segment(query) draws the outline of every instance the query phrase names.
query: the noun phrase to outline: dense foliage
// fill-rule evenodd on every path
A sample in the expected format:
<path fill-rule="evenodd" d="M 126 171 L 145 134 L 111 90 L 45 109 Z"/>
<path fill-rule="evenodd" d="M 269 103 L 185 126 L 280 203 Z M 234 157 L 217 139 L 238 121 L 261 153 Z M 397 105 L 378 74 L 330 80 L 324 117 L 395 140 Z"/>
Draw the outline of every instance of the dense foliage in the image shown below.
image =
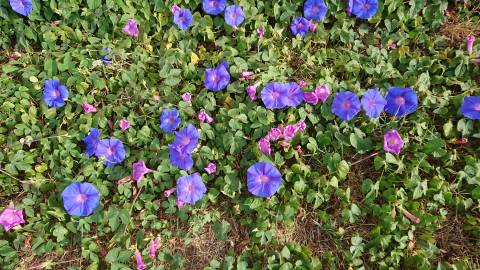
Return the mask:
<path fill-rule="evenodd" d="M 475 1 L 380 0 L 376 15 L 367 21 L 345 13 L 347 1 L 325 0 L 328 10 L 314 32 L 293 36 L 290 23 L 304 12 L 304 1 L 237 0 L 227 2 L 241 6 L 245 20 L 226 23 L 223 15 L 206 15 L 199 0 L 85 0 L 35 0 L 28 18 L 13 11 L 8 0 L 0 0 L 0 192 L 0 210 L 6 209 L 11 202 L 24 212 L 24 223 L 8 231 L 0 227 L 0 269 L 136 269 L 136 257 L 141 256 L 149 269 L 480 269 L 480 121 L 467 118 L 459 111 L 465 96 L 480 96 L 480 66 L 475 58 L 480 55 L 480 45 L 476 41 L 473 55 L 466 52 L 465 37 L 480 34 L 480 4 Z M 360 96 L 376 87 L 384 95 L 390 86 L 411 87 L 419 98 L 416 111 L 398 119 L 384 113 L 372 120 L 363 111 L 347 122 L 332 114 L 333 94 L 348 90 Z M 305 92 L 323 83 L 333 92 L 325 102 L 268 110 L 258 94 L 270 82 L 306 82 Z M 198 130 L 198 145 L 188 153 L 194 167 L 187 172 L 171 164 L 171 147 L 176 137 L 159 126 L 163 108 L 178 110 L 181 129 L 193 124 Z M 89 182 L 98 189 L 100 205 L 87 217 L 70 216 L 61 193 L 73 182 Z M 257 162 L 273 163 L 283 177 L 279 191 L 270 198 L 255 197 L 247 190 L 247 170 Z M 87 154 L 83 140 L 93 127 L 101 131 L 101 139 L 122 141 L 126 159 L 106 167 L 103 159 Z M 260 152 L 258 142 L 274 127 L 302 122 L 306 125 L 288 144 L 272 143 L 270 155 Z M 169 196 L 178 179 L 189 180 L 188 174 L 206 186 L 205 197 L 178 208 L 175 194 Z M 44 82 L 56 79 L 70 91 L 64 106 L 53 108 L 44 101 Z M 230 83 L 220 92 L 205 89 L 204 70 L 223 66 L 227 61 Z M 399 155 L 384 151 L 384 133 L 396 129 L 405 143 Z M 183 31 L 173 22 L 172 4 L 192 10 L 192 24 Z M 138 21 L 138 37 L 123 32 L 129 18 Z M 143 169 L 141 182 L 131 177 L 133 162 Z M 258 82 L 257 99 L 252 101 L 245 88 Z M 149 247 L 156 238 L 160 247 L 153 260 L 149 257 Z M 254 80 L 240 80 L 241 71 L 253 71 Z M 86 102 L 97 108 L 84 108 Z"/>

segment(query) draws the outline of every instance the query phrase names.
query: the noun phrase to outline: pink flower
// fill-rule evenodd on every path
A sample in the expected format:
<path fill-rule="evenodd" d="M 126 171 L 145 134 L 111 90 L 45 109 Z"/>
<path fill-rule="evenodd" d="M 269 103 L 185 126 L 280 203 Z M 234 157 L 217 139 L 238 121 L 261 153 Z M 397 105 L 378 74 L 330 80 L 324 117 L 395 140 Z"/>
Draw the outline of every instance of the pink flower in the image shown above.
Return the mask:
<path fill-rule="evenodd" d="M 297 129 L 295 125 L 288 125 L 285 129 L 283 134 L 284 140 L 288 140 L 294 137 L 297 131 Z"/>
<path fill-rule="evenodd" d="M 124 32 L 129 35 L 133 37 L 138 37 L 139 34 L 138 25 L 137 21 L 134 19 L 128 19 L 127 23 L 126 24 L 123 29 Z"/>
<path fill-rule="evenodd" d="M 188 92 L 185 93 L 181 95 L 183 96 L 181 96 L 183 100 L 184 101 L 188 102 L 191 101 L 192 96 L 190 96 L 192 95 Z"/>
<path fill-rule="evenodd" d="M 212 174 L 216 172 L 216 166 L 215 164 L 210 162 L 205 168 L 205 170 L 208 174 Z"/>
<path fill-rule="evenodd" d="M 388 47 L 390 49 L 396 49 L 397 47 L 396 43 L 391 43 L 393 44 L 389 44 Z"/>
<path fill-rule="evenodd" d="M 175 3 L 173 6 L 172 4 L 171 11 L 173 14 L 174 14 L 179 11 L 180 11 L 181 8 L 177 5 Z"/>
<path fill-rule="evenodd" d="M 144 176 L 146 174 L 152 172 L 152 170 L 146 167 L 145 162 L 142 160 L 132 164 L 132 177 L 135 181 L 140 182 L 140 181 Z"/>
<path fill-rule="evenodd" d="M 300 120 L 296 125 L 295 123 L 295 127 L 297 131 L 305 131 L 306 127 L 306 125 L 304 121 L 302 120 Z"/>
<path fill-rule="evenodd" d="M 84 102 L 83 104 L 82 102 L 82 107 L 84 112 L 87 113 L 92 113 L 97 111 L 97 109 L 92 105 L 88 103 Z"/>
<path fill-rule="evenodd" d="M 176 203 L 178 208 L 180 209 L 184 207 L 186 204 L 187 203 L 183 201 L 177 198 L 177 199 Z"/>
<path fill-rule="evenodd" d="M 14 204 L 10 203 L 8 207 L 4 209 L 4 210 L 0 216 L 0 224 L 4 227 L 5 231 L 9 231 L 12 228 L 18 225 L 25 223 L 25 221 L 23 215 L 23 210 L 15 208 Z"/>
<path fill-rule="evenodd" d="M 256 29 L 256 31 L 260 38 L 263 38 L 265 35 L 265 31 L 263 27 L 260 27 Z"/>
<path fill-rule="evenodd" d="M 256 98 L 256 88 L 261 84 L 259 83 L 255 83 L 257 84 L 247 86 L 246 89 L 246 91 L 249 97 L 252 101 L 256 100 L 257 96 Z"/>
<path fill-rule="evenodd" d="M 315 92 L 318 98 L 324 103 L 330 94 L 330 90 L 326 84 L 320 84 L 315 90 Z"/>
<path fill-rule="evenodd" d="M 478 57 L 476 57 L 474 61 L 475 63 L 480 65 L 480 56 Z"/>
<path fill-rule="evenodd" d="M 384 150 L 398 155 L 403 147 L 404 147 L 404 142 L 397 131 L 395 130 L 389 130 L 384 136 Z"/>
<path fill-rule="evenodd" d="M 475 36 L 471 35 L 470 35 L 466 37 L 467 48 L 467 52 L 470 54 L 474 53 L 473 52 L 473 45 L 475 40 Z"/>
<path fill-rule="evenodd" d="M 268 138 L 263 138 L 258 141 L 258 145 L 259 151 L 265 154 L 270 155 L 271 151 L 270 144 L 270 140 L 269 142 Z"/>
<path fill-rule="evenodd" d="M 213 118 L 210 117 L 205 111 L 201 111 L 200 113 L 199 111 L 197 118 L 198 116 L 198 118 L 201 122 L 205 122 L 209 123 L 213 122 Z"/>
<path fill-rule="evenodd" d="M 267 136 L 270 140 L 275 141 L 279 139 L 282 134 L 282 131 L 278 128 L 271 128 Z"/>
<path fill-rule="evenodd" d="M 250 71 L 242 71 L 240 75 L 240 80 L 250 80 L 254 79 L 254 73 Z"/>
<path fill-rule="evenodd" d="M 157 238 L 150 244 L 149 249 L 149 256 L 153 261 L 156 257 L 156 253 L 160 245 L 160 242 L 158 238 Z"/>
<path fill-rule="evenodd" d="M 176 190 L 175 186 L 174 188 L 171 188 L 164 191 L 164 196 L 168 198 L 168 197 L 176 191 Z"/>
<path fill-rule="evenodd" d="M 298 84 L 300 88 L 304 88 L 306 86 L 306 82 L 304 80 L 300 80 L 302 81 L 298 82 Z"/>
<path fill-rule="evenodd" d="M 121 131 L 124 131 L 128 129 L 129 127 L 130 129 L 130 124 L 128 120 L 127 119 L 123 119 L 119 121 L 119 125 L 121 129 Z"/>
<path fill-rule="evenodd" d="M 315 105 L 318 103 L 319 99 L 316 93 L 317 92 L 304 92 L 304 98 L 305 102 L 310 104 Z"/>
<path fill-rule="evenodd" d="M 137 266 L 137 270 L 143 270 L 147 268 L 147 266 L 143 261 L 142 256 L 138 249 L 135 251 L 135 255 Z"/>
<path fill-rule="evenodd" d="M 308 24 L 308 30 L 311 32 L 315 32 L 317 28 L 317 26 L 311 19 Z"/>

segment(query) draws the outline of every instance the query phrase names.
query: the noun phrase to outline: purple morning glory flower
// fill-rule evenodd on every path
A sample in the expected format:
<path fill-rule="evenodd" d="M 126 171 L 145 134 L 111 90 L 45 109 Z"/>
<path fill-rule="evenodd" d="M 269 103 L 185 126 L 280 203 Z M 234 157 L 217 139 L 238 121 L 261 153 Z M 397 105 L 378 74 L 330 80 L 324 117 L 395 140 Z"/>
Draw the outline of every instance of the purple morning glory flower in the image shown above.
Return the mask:
<path fill-rule="evenodd" d="M 202 3 L 203 10 L 208 14 L 215 15 L 217 15 L 224 11 L 226 6 L 226 0 L 203 0 Z"/>
<path fill-rule="evenodd" d="M 283 96 L 287 95 L 287 90 L 285 84 L 280 83 L 276 82 L 272 82 L 272 83 L 267 84 L 261 92 L 261 98 L 266 108 L 271 109 L 278 109 L 283 108 L 286 106 L 283 102 Z"/>
<path fill-rule="evenodd" d="M 417 96 L 413 89 L 409 88 L 393 87 L 389 87 L 385 98 L 387 102 L 385 107 L 385 111 L 389 114 L 399 118 L 405 115 L 412 113 L 417 109 L 418 105 L 418 101 Z"/>
<path fill-rule="evenodd" d="M 123 29 L 124 32 L 130 36 L 134 37 L 138 37 L 139 35 L 138 23 L 137 22 L 135 19 L 128 19 L 127 23 L 126 24 Z"/>
<path fill-rule="evenodd" d="M 384 150 L 398 155 L 403 147 L 404 146 L 404 142 L 397 131 L 395 130 L 389 130 L 384 136 Z"/>
<path fill-rule="evenodd" d="M 281 96 L 282 101 L 280 102 L 285 106 L 296 107 L 302 103 L 304 99 L 303 91 L 301 90 L 299 85 L 295 82 L 290 82 L 292 83 L 286 83 L 284 84 L 286 89 L 286 94 Z"/>
<path fill-rule="evenodd" d="M 472 35 L 469 35 L 466 37 L 467 51 L 470 55 L 471 54 L 473 53 L 473 47 L 476 37 Z"/>
<path fill-rule="evenodd" d="M 367 91 L 363 96 L 361 102 L 362 106 L 365 111 L 366 115 L 370 118 L 378 118 L 383 111 L 386 104 L 386 100 L 385 99 L 380 92 L 378 88 L 377 88 Z"/>
<path fill-rule="evenodd" d="M 227 87 L 230 81 L 230 75 L 228 71 L 228 63 L 222 61 L 217 67 L 213 68 L 206 68 L 205 73 L 204 84 L 207 89 L 214 91 L 219 91 Z"/>
<path fill-rule="evenodd" d="M 121 163 L 125 158 L 126 154 L 124 146 L 122 142 L 117 139 L 114 138 L 110 139 L 103 139 L 98 142 L 95 152 L 95 155 L 100 159 L 104 157 L 105 158 L 104 165 L 108 167 Z"/>
<path fill-rule="evenodd" d="M 348 121 L 352 119 L 360 110 L 360 102 L 358 97 L 355 93 L 348 91 L 338 92 L 335 96 L 332 105 L 331 111 L 336 115 L 343 120 Z"/>
<path fill-rule="evenodd" d="M 10 5 L 11 7 L 15 12 L 24 16 L 28 16 L 30 13 L 32 9 L 32 1 L 30 0 L 10 0 Z"/>
<path fill-rule="evenodd" d="M 307 32 L 309 27 L 309 22 L 306 18 L 300 17 L 296 17 L 292 22 L 290 25 L 290 28 L 293 35 L 295 36 L 299 35 L 304 37 Z"/>
<path fill-rule="evenodd" d="M 224 16 L 225 16 L 225 23 L 233 27 L 237 27 L 244 21 L 245 17 L 244 13 L 242 9 L 239 5 L 229 5 L 225 10 Z"/>
<path fill-rule="evenodd" d="M 170 133 L 174 130 L 180 125 L 181 121 L 179 117 L 179 113 L 176 109 L 172 108 L 169 110 L 163 108 L 161 117 L 160 118 L 160 128 L 165 132 Z"/>
<path fill-rule="evenodd" d="M 190 175 L 179 177 L 177 184 L 177 199 L 189 204 L 194 205 L 198 200 L 202 199 L 207 190 L 205 185 L 202 180 L 202 179 L 198 173 L 195 173 Z"/>
<path fill-rule="evenodd" d="M 101 57 L 100 58 L 104 64 L 105 65 L 111 64 L 112 60 L 111 56 L 109 56 L 112 52 L 108 47 L 104 47 L 99 57 Z"/>
<path fill-rule="evenodd" d="M 0 223 L 4 228 L 4 230 L 8 232 L 9 230 L 18 225 L 25 223 L 25 222 L 22 209 L 17 209 L 14 205 L 13 203 L 10 203 L 8 207 L 4 209 L 4 210 L 0 215 Z"/>
<path fill-rule="evenodd" d="M 323 0 L 306 0 L 304 4 L 304 15 L 306 19 L 311 20 L 318 21 L 322 20 L 325 16 L 328 8 Z"/>
<path fill-rule="evenodd" d="M 351 12 L 359 18 L 364 19 L 368 19 L 372 17 L 377 13 L 378 7 L 378 0 L 353 0 L 352 4 L 350 8 Z"/>
<path fill-rule="evenodd" d="M 464 116 L 470 119 L 479 120 L 480 120 L 480 96 L 466 96 L 468 97 L 464 97 L 463 102 L 461 106 L 461 111 Z"/>
<path fill-rule="evenodd" d="M 63 85 L 62 86 L 59 80 L 45 80 L 44 85 L 43 99 L 46 104 L 51 107 L 56 108 L 61 107 L 65 105 L 65 100 L 67 100 L 69 95 L 68 89 Z"/>
<path fill-rule="evenodd" d="M 258 162 L 249 167 L 247 171 L 247 186 L 249 191 L 253 194 L 260 197 L 270 197 L 274 195 L 278 190 L 282 182 L 282 177 L 278 169 L 274 167 L 271 163 L 262 162 Z"/>
<path fill-rule="evenodd" d="M 174 23 L 178 26 L 180 30 L 184 30 L 188 29 L 192 22 L 192 15 L 191 11 L 187 8 L 179 8 L 181 9 L 176 9 L 173 13 L 174 19 Z"/>
<path fill-rule="evenodd" d="M 97 147 L 98 142 L 100 141 L 100 130 L 99 130 L 95 128 L 90 128 L 90 131 L 88 136 L 84 137 L 83 142 L 85 143 L 86 147 L 86 149 L 84 153 L 89 156 L 90 156 L 94 154 Z"/>
<path fill-rule="evenodd" d="M 193 160 L 191 154 L 183 151 L 183 150 L 180 146 L 173 144 L 172 143 L 169 147 L 170 161 L 172 165 L 186 171 L 190 170 L 193 166 Z"/>
<path fill-rule="evenodd" d="M 212 174 L 216 172 L 216 164 L 211 162 L 209 163 L 208 164 L 204 169 L 205 169 L 205 170 L 208 174 Z"/>
<path fill-rule="evenodd" d="M 68 214 L 74 216 L 88 216 L 92 214 L 94 210 L 98 207 L 99 203 L 99 192 L 93 184 L 87 183 L 74 182 L 67 186 L 63 191 L 61 195 L 63 202 L 64 207 Z"/>
<path fill-rule="evenodd" d="M 189 124 L 188 126 L 184 128 L 177 132 L 175 132 L 174 145 L 178 146 L 181 150 L 181 151 L 186 153 L 191 154 L 196 147 L 198 142 L 199 136 L 199 134 L 197 130 L 193 125 Z"/>
<path fill-rule="evenodd" d="M 147 168 L 144 161 L 142 160 L 132 164 L 132 177 L 135 181 L 140 182 L 140 181 L 144 176 L 144 175 L 148 173 L 153 172 L 151 169 Z"/>

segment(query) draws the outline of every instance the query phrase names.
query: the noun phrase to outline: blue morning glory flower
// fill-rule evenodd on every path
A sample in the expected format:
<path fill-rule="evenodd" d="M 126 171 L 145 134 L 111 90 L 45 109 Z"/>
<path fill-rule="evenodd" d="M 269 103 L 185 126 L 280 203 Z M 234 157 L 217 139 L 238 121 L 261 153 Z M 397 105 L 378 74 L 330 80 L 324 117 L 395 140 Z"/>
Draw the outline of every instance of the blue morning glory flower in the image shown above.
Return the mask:
<path fill-rule="evenodd" d="M 306 18 L 300 17 L 296 17 L 292 22 L 290 25 L 291 31 L 294 36 L 300 35 L 301 36 L 305 36 L 308 30 L 309 22 Z"/>
<path fill-rule="evenodd" d="M 412 113 L 417 109 L 418 105 L 418 101 L 417 96 L 413 89 L 409 88 L 393 87 L 389 87 L 385 98 L 387 102 L 385 107 L 385 111 L 389 114 L 399 118 L 405 115 Z"/>
<path fill-rule="evenodd" d="M 163 107 L 162 112 L 160 119 L 160 125 L 161 129 L 165 132 L 170 133 L 174 130 L 180 125 L 181 121 L 179 116 L 179 112 L 176 109 L 172 108 L 168 110 L 164 108 Z"/>
<path fill-rule="evenodd" d="M 173 13 L 174 17 L 174 23 L 180 28 L 178 29 L 184 30 L 188 29 L 192 22 L 192 15 L 191 11 L 187 8 L 182 8 L 177 10 Z"/>
<path fill-rule="evenodd" d="M 233 27 L 237 27 L 238 26 L 244 21 L 245 17 L 244 13 L 242 9 L 239 5 L 229 5 L 225 10 L 224 17 L 225 15 L 225 22 L 229 25 Z"/>
<path fill-rule="evenodd" d="M 281 96 L 281 102 L 284 106 L 288 106 L 295 107 L 299 105 L 303 102 L 304 98 L 304 94 L 297 82 L 292 82 L 290 83 L 285 83 L 284 86 L 286 88 L 286 92 L 285 94 Z"/>
<path fill-rule="evenodd" d="M 372 17 L 377 13 L 378 7 L 378 0 L 353 0 L 352 5 L 350 8 L 352 13 L 358 17 L 359 18 L 364 19 L 368 19 Z"/>
<path fill-rule="evenodd" d="M 206 187 L 198 173 L 195 173 L 190 175 L 179 177 L 177 184 L 177 199 L 189 204 L 194 205 L 198 200 L 202 199 L 207 190 Z"/>
<path fill-rule="evenodd" d="M 327 7 L 324 1 L 325 0 L 307 0 L 304 4 L 304 15 L 307 20 L 311 20 L 318 21 L 322 20 L 325 16 L 328 8 Z"/>
<path fill-rule="evenodd" d="M 247 185 L 249 192 L 257 196 L 262 197 L 270 197 L 274 195 L 278 190 L 282 182 L 282 177 L 280 172 L 271 163 L 263 162 L 258 162 L 249 167 L 247 171 Z"/>
<path fill-rule="evenodd" d="M 224 11 L 226 6 L 226 0 L 203 0 L 202 3 L 203 10 L 208 14 L 215 15 L 217 15 Z"/>
<path fill-rule="evenodd" d="M 99 203 L 99 192 L 93 184 L 87 183 L 74 182 L 67 186 L 63 191 L 61 195 L 63 202 L 64 207 L 68 214 L 74 216 L 88 216 L 92 214 L 94 210 L 98 207 Z"/>
<path fill-rule="evenodd" d="M 480 120 L 480 96 L 466 96 L 468 97 L 464 97 L 463 102 L 461 106 L 461 111 L 464 116 L 470 119 L 476 120 Z"/>
<path fill-rule="evenodd" d="M 10 0 L 10 4 L 13 10 L 19 14 L 23 15 L 24 16 L 28 16 L 30 13 L 32 9 L 32 1 L 30 0 Z"/>
<path fill-rule="evenodd" d="M 112 58 L 109 56 L 112 52 L 108 47 L 104 47 L 99 57 L 106 66 L 112 62 Z"/>
<path fill-rule="evenodd" d="M 199 136 L 199 134 L 197 130 L 193 125 L 189 124 L 187 127 L 177 132 L 175 132 L 175 135 L 174 144 L 182 149 L 183 152 L 188 153 L 192 153 L 193 151 L 196 147 L 198 142 Z"/>
<path fill-rule="evenodd" d="M 337 116 L 343 120 L 348 121 L 352 119 L 360 110 L 360 102 L 358 97 L 355 93 L 348 91 L 338 92 L 335 96 L 332 105 L 331 111 Z"/>
<path fill-rule="evenodd" d="M 98 142 L 95 152 L 96 157 L 100 159 L 105 157 L 104 165 L 108 167 L 121 163 L 125 159 L 126 153 L 123 143 L 117 139 L 113 138 L 111 139 L 103 139 Z"/>
<path fill-rule="evenodd" d="M 180 145 L 170 144 L 169 149 L 170 161 L 172 165 L 186 171 L 190 170 L 193 166 L 193 160 L 191 154 L 191 153 L 184 152 Z"/>
<path fill-rule="evenodd" d="M 207 89 L 214 91 L 219 91 L 227 87 L 230 81 L 230 75 L 228 71 L 224 62 L 222 61 L 217 67 L 213 68 L 206 68 L 204 76 L 205 76 L 204 80 L 204 84 Z M 227 65 L 228 67 L 228 62 Z"/>
<path fill-rule="evenodd" d="M 44 85 L 43 99 L 46 104 L 51 107 L 56 108 L 61 107 L 65 105 L 65 100 L 67 100 L 69 95 L 68 89 L 63 85 L 62 86 L 59 80 L 45 80 Z"/>
<path fill-rule="evenodd" d="M 367 91 L 363 96 L 361 102 L 362 106 L 365 111 L 366 115 L 370 118 L 378 118 L 383 111 L 386 104 L 386 100 L 385 99 L 380 92 L 378 88 L 377 88 Z"/>
<path fill-rule="evenodd" d="M 95 152 L 97 145 L 100 140 L 100 137 L 101 131 L 95 128 L 90 128 L 90 131 L 88 136 L 84 137 L 83 142 L 85 143 L 86 149 L 84 153 L 89 156 L 90 156 L 96 153 Z"/>
<path fill-rule="evenodd" d="M 261 98 L 266 108 L 271 109 L 280 109 L 285 107 L 285 104 L 283 102 L 283 97 L 287 95 L 287 90 L 284 84 L 276 82 L 272 82 L 272 83 L 267 84 L 261 92 Z"/>

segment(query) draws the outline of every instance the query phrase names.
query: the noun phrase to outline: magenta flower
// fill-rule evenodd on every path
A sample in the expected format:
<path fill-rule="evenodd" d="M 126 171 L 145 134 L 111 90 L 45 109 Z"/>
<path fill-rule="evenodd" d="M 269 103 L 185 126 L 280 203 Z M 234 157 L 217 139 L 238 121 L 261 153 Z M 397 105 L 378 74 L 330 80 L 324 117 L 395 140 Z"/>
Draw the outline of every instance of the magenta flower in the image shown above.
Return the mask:
<path fill-rule="evenodd" d="M 318 94 L 317 96 L 316 92 L 304 92 L 304 100 L 305 102 L 310 104 L 315 105 L 318 103 L 319 99 Z"/>
<path fill-rule="evenodd" d="M 142 160 L 132 164 L 132 177 L 135 181 L 140 182 L 140 181 L 144 176 L 144 175 L 148 173 L 153 172 L 151 169 L 147 168 L 144 161 Z"/>
<path fill-rule="evenodd" d="M 313 22 L 313 20 L 310 20 L 308 26 L 308 30 L 313 33 L 314 32 L 316 31 L 317 27 L 316 23 Z"/>
<path fill-rule="evenodd" d="M 149 249 L 149 256 L 153 261 L 156 257 L 156 253 L 160 245 L 160 240 L 157 238 L 150 244 Z"/>
<path fill-rule="evenodd" d="M 142 256 L 138 249 L 135 252 L 135 257 L 137 265 L 137 270 L 143 270 L 147 268 L 147 266 L 143 261 Z"/>
<path fill-rule="evenodd" d="M 265 31 L 263 27 L 260 27 L 256 29 L 256 31 L 260 38 L 263 38 L 265 35 Z"/>
<path fill-rule="evenodd" d="M 214 163 L 210 162 L 205 168 L 205 170 L 208 174 L 212 174 L 216 172 L 216 165 Z"/>
<path fill-rule="evenodd" d="M 187 203 L 179 199 L 177 199 L 176 203 L 178 208 L 180 209 L 184 207 L 186 204 Z"/>
<path fill-rule="evenodd" d="M 297 131 L 303 131 L 301 132 L 305 131 L 306 127 L 306 123 L 302 120 L 301 120 L 296 124 L 294 125 Z"/>
<path fill-rule="evenodd" d="M 467 51 L 470 54 L 474 53 L 473 52 L 473 45 L 475 40 L 475 36 L 471 35 L 469 35 L 466 37 Z"/>
<path fill-rule="evenodd" d="M 302 89 L 303 88 L 307 85 L 305 81 L 304 80 L 300 80 L 302 81 L 298 82 L 298 86 Z"/>
<path fill-rule="evenodd" d="M 318 98 L 324 103 L 326 101 L 330 94 L 330 90 L 326 84 L 320 84 L 315 90 L 315 92 Z"/>
<path fill-rule="evenodd" d="M 263 138 L 258 141 L 258 145 L 259 151 L 268 155 L 270 155 L 271 151 L 270 144 L 270 142 L 268 138 Z"/>
<path fill-rule="evenodd" d="M 124 131 L 128 129 L 129 127 L 130 129 L 130 124 L 128 120 L 126 119 L 122 119 L 119 121 L 119 125 L 121 129 L 121 131 Z"/>
<path fill-rule="evenodd" d="M 14 227 L 21 224 L 25 223 L 25 221 L 23 215 L 23 210 L 15 208 L 14 204 L 10 203 L 8 207 L 4 209 L 4 210 L 0 216 L 0 223 L 4 228 L 7 232 Z"/>
<path fill-rule="evenodd" d="M 284 136 L 284 140 L 288 140 L 294 137 L 297 131 L 297 129 L 295 125 L 286 125 L 288 126 L 284 129 L 283 138 Z"/>
<path fill-rule="evenodd" d="M 97 111 L 97 109 L 92 105 L 88 103 L 84 102 L 83 104 L 82 102 L 82 107 L 84 112 L 87 113 L 92 113 Z"/>
<path fill-rule="evenodd" d="M 213 122 L 213 118 L 210 117 L 205 111 L 201 111 L 200 113 L 199 111 L 197 118 L 198 116 L 198 119 L 202 122 L 212 123 Z"/>
<path fill-rule="evenodd" d="M 391 43 L 393 44 L 389 44 L 387 47 L 390 49 L 396 49 L 397 47 L 396 43 Z"/>
<path fill-rule="evenodd" d="M 240 80 L 250 80 L 254 79 L 254 73 L 250 71 L 242 71 L 240 75 Z"/>
<path fill-rule="evenodd" d="M 185 93 L 181 95 L 183 96 L 181 96 L 183 100 L 184 101 L 188 102 L 191 101 L 192 96 L 190 96 L 192 95 L 188 92 Z"/>
<path fill-rule="evenodd" d="M 256 94 L 256 89 L 260 84 L 259 82 L 253 85 L 250 85 L 246 87 L 246 91 L 250 99 L 251 100 L 253 101 L 257 99 Z"/>
<path fill-rule="evenodd" d="M 137 21 L 134 19 L 128 19 L 127 23 L 126 24 L 123 29 L 124 32 L 129 35 L 133 37 L 138 37 L 139 34 L 138 25 Z"/>
<path fill-rule="evenodd" d="M 164 191 L 164 197 L 168 197 L 167 198 L 176 191 L 176 190 L 175 186 L 174 188 L 171 188 Z"/>
<path fill-rule="evenodd" d="M 279 139 L 282 134 L 282 130 L 281 130 L 278 128 L 271 128 L 267 136 L 269 139 L 270 140 L 275 141 Z"/>
<path fill-rule="evenodd" d="M 403 147 L 404 147 L 404 142 L 397 131 L 395 130 L 389 130 L 384 136 L 384 150 L 398 155 Z"/>
<path fill-rule="evenodd" d="M 181 9 L 178 5 L 174 4 L 173 6 L 172 4 L 171 11 L 173 14 L 181 10 Z"/>

